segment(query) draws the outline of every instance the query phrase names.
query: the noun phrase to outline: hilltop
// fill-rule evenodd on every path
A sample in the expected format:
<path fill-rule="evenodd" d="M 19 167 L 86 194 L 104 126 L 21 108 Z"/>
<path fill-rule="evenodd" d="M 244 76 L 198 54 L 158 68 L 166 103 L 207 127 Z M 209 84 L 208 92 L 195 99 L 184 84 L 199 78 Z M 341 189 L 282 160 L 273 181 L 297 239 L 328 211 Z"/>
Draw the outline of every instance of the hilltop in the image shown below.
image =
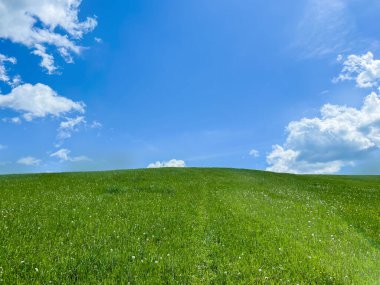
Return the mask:
<path fill-rule="evenodd" d="M 380 284 L 380 176 L 338 176 L 278 174 L 252 170 L 197 168 L 174 169 L 174 168 L 81 173 L 14 175 L 0 176 L 0 283 L 52 284 L 70 284 L 74 283 L 133 284 Z"/>

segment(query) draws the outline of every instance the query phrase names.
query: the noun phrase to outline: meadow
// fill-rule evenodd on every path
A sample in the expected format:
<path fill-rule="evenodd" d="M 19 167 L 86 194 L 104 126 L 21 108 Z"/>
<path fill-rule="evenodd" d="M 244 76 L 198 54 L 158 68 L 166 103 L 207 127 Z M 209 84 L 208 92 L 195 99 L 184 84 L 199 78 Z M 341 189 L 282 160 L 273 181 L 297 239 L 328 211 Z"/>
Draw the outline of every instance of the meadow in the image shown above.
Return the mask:
<path fill-rule="evenodd" d="M 277 174 L 252 170 L 197 168 L 174 169 L 170 168 L 83 173 L 16 175 L 0 175 L 0 284 L 375 284 L 380 284 L 380 176 L 324 176 Z"/>

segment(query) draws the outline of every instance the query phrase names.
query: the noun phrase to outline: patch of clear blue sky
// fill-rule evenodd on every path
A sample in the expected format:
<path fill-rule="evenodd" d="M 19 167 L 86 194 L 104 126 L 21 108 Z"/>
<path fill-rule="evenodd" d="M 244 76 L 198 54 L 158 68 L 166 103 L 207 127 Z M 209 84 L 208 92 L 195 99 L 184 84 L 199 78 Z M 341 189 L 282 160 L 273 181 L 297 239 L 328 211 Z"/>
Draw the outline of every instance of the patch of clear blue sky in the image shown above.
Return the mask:
<path fill-rule="evenodd" d="M 339 71 L 340 67 L 335 61 L 338 51 L 319 57 L 301 57 L 304 47 L 294 45 L 300 40 L 297 32 L 308 1 L 205 1 L 201 0 L 181 1 L 109 1 L 83 0 L 80 15 L 98 15 L 98 27 L 85 37 L 83 44 L 89 47 L 73 64 L 58 63 L 63 67 L 61 75 L 47 75 L 38 66 L 39 60 L 24 47 L 2 41 L 0 52 L 18 57 L 18 64 L 14 67 L 26 82 L 48 84 L 60 94 L 75 100 L 83 100 L 87 106 L 87 121 L 97 120 L 104 126 L 99 130 L 81 130 L 61 146 L 71 150 L 73 155 L 85 155 L 91 158 L 90 162 L 61 164 L 49 158 L 49 152 L 53 152 L 58 121 L 47 119 L 15 125 L 1 123 L 1 143 L 9 147 L 1 152 L 1 161 L 12 162 L 0 167 L 1 172 L 31 171 L 14 163 L 20 157 L 30 155 L 46 161 L 34 171 L 81 170 L 146 167 L 148 163 L 158 160 L 183 159 L 190 166 L 209 166 L 255 168 L 266 168 L 265 156 L 273 144 L 282 144 L 285 138 L 285 127 L 290 121 L 317 114 L 321 105 L 328 102 L 358 106 L 364 93 L 344 84 L 334 86 L 330 81 Z M 352 32 L 351 46 L 355 33 L 368 34 L 368 38 L 379 33 L 378 25 L 363 25 L 365 18 L 369 16 L 374 24 L 378 21 L 373 12 L 362 9 L 358 18 L 358 29 Z M 247 155 L 253 147 L 262 153 L 258 158 Z M 100 37 L 104 42 L 96 43 L 93 37 Z M 9 114 L 2 109 L 4 116 Z"/>

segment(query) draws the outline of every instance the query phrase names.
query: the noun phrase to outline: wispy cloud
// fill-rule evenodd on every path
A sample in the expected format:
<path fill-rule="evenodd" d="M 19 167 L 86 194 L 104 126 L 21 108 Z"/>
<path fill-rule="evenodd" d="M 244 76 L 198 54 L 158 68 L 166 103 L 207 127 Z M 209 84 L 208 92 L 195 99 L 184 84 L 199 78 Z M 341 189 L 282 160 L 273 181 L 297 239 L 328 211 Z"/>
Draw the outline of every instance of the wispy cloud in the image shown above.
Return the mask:
<path fill-rule="evenodd" d="M 54 157 L 59 159 L 61 161 L 59 162 L 64 162 L 68 161 L 73 162 L 86 161 L 90 161 L 90 159 L 88 157 L 84 156 L 77 156 L 73 157 L 70 155 L 71 151 L 67 149 L 61 149 L 57 151 L 51 154 L 50 153 L 50 157 Z"/>
<path fill-rule="evenodd" d="M 260 156 L 260 152 L 259 151 L 255 149 L 251 149 L 249 152 L 249 155 L 255 157 L 259 157 Z"/>
<path fill-rule="evenodd" d="M 18 160 L 17 163 L 20 164 L 27 166 L 36 166 L 40 165 L 41 161 L 41 160 L 31 156 L 26 156 L 28 157 L 23 157 Z"/>
<path fill-rule="evenodd" d="M 349 16 L 347 4 L 350 1 L 338 0 L 308 0 L 306 3 L 304 13 L 298 24 L 294 46 L 301 51 L 300 54 L 304 57 L 317 57 L 332 53 L 340 53 L 345 51 L 347 41 L 355 26 Z"/>
<path fill-rule="evenodd" d="M 7 56 L 0 53 L 0 81 L 2 81 L 9 85 L 14 85 L 14 83 L 17 83 L 18 79 L 18 77 L 17 76 L 12 79 L 10 77 L 6 68 L 5 64 L 8 63 L 12 64 L 16 64 L 17 61 L 16 58 L 12 57 L 7 57 Z"/>
<path fill-rule="evenodd" d="M 59 140 L 63 140 L 71 137 L 72 133 L 78 131 L 78 126 L 80 126 L 82 124 L 86 124 L 86 122 L 84 116 L 77 116 L 79 117 L 71 118 L 67 118 L 66 121 L 62 121 L 58 129 L 58 134 L 57 136 Z"/>

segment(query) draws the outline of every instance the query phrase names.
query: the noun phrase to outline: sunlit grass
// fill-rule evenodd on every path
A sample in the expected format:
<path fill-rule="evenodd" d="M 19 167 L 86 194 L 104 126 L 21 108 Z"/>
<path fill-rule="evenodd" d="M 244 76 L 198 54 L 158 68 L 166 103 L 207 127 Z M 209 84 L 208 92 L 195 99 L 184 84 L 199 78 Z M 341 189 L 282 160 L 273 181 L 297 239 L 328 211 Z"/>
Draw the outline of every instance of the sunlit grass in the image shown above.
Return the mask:
<path fill-rule="evenodd" d="M 9 284 L 19 283 L 32 284 L 70 284 L 75 283 L 98 284 L 197 284 L 380 284 L 380 177 L 297 176 L 244 170 L 222 169 L 151 169 L 94 173 L 78 173 L 0 176 L 0 283 Z"/>

